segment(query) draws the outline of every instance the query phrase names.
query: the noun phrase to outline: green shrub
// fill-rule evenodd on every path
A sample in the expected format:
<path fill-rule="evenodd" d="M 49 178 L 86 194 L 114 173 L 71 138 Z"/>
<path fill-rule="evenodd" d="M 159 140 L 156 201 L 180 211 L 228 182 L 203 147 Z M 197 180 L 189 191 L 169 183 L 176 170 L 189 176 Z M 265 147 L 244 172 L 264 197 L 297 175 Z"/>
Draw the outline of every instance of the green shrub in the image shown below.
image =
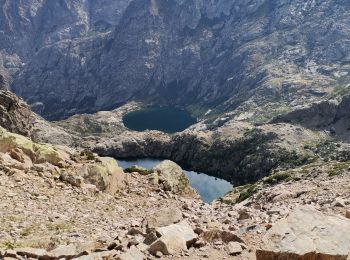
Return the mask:
<path fill-rule="evenodd" d="M 249 198 L 254 194 L 257 192 L 257 185 L 255 184 L 247 184 L 249 185 L 245 185 L 240 193 L 240 196 L 236 199 L 236 203 L 239 203 Z"/>
<path fill-rule="evenodd" d="M 86 157 L 87 160 L 95 160 L 96 158 L 92 151 L 88 150 L 85 150 L 81 152 L 80 156 Z"/>

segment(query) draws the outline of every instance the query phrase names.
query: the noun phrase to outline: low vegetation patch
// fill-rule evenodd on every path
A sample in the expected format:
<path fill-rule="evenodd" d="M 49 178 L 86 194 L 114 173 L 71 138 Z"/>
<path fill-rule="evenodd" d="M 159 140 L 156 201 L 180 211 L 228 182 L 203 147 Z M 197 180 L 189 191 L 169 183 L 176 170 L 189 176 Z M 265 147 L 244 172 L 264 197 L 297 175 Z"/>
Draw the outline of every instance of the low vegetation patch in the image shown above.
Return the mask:
<path fill-rule="evenodd" d="M 12 250 L 16 248 L 17 246 L 17 245 L 16 241 L 12 240 L 8 240 L 4 242 L 2 246 L 0 246 L 0 247 L 4 248 L 8 250 Z"/>
<path fill-rule="evenodd" d="M 126 168 L 124 171 L 124 172 L 129 173 L 137 172 L 138 173 L 142 175 L 148 175 L 154 172 L 153 171 L 153 170 L 146 169 L 140 168 L 136 166 L 131 166 L 133 167 Z"/>
<path fill-rule="evenodd" d="M 350 168 L 350 164 L 347 162 L 342 162 L 334 164 L 328 173 L 329 177 L 336 176 L 341 174 L 345 172 L 345 170 L 349 170 Z"/>
<path fill-rule="evenodd" d="M 88 160 L 95 160 L 96 158 L 92 151 L 88 150 L 85 150 L 81 152 L 80 156 L 84 157 Z"/>
<path fill-rule="evenodd" d="M 246 185 L 241 187 L 241 188 L 239 197 L 236 199 L 236 203 L 239 203 L 249 198 L 256 193 L 258 189 L 257 188 L 257 184 L 250 184 Z"/>
<path fill-rule="evenodd" d="M 265 178 L 263 181 L 266 184 L 275 184 L 279 183 L 283 181 L 286 181 L 291 180 L 292 177 L 290 173 L 286 172 L 279 172 L 281 173 L 276 173 L 271 175 L 271 176 Z"/>

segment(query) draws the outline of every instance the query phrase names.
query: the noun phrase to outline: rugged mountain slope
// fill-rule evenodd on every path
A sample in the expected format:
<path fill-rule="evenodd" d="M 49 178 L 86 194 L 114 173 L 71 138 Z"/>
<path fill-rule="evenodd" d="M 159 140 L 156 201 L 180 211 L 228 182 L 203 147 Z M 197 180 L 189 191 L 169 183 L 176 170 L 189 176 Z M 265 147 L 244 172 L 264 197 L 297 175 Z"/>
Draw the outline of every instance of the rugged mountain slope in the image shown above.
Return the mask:
<path fill-rule="evenodd" d="M 81 112 L 88 112 L 111 108 L 132 99 L 168 104 L 187 106 L 197 113 L 204 113 L 209 108 L 216 108 L 212 114 L 233 111 L 235 116 L 255 122 L 260 122 L 308 102 L 327 98 L 329 94 L 339 92 L 347 86 L 349 65 L 349 2 L 344 0 L 328 1 L 315 0 L 279 1 L 225 1 L 194 0 L 188 1 L 173 0 L 165 1 L 156 0 L 114 1 L 38 1 L 3 1 L 3 9 L 0 15 L 2 36 L 1 45 L 5 57 L 5 67 L 13 76 L 12 88 L 33 106 L 35 110 L 51 120 Z"/>

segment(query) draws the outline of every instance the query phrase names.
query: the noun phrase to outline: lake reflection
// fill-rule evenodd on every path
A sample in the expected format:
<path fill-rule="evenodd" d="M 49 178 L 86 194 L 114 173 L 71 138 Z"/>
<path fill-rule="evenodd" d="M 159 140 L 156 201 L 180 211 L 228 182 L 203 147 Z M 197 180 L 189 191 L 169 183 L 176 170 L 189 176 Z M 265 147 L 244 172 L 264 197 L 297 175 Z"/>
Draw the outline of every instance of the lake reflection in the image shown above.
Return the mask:
<path fill-rule="evenodd" d="M 216 177 L 209 176 L 205 174 L 189 171 L 184 170 L 184 172 L 188 178 L 192 187 L 195 188 L 205 203 L 210 203 L 216 199 L 221 197 L 225 194 L 232 189 L 232 185 L 228 182 L 224 180 L 215 178 Z M 118 165 L 124 169 L 136 165 L 141 166 L 145 168 L 150 169 L 163 161 L 159 159 L 151 159 L 145 158 L 147 159 L 120 160 L 118 160 Z"/>

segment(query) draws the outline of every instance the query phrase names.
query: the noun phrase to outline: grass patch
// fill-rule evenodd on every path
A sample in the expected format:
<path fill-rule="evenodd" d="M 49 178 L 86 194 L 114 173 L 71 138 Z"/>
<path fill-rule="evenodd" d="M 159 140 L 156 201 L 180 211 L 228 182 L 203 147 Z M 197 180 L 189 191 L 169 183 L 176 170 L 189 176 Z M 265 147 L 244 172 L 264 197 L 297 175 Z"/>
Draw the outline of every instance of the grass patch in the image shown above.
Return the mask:
<path fill-rule="evenodd" d="M 329 177 L 337 176 L 343 173 L 340 171 L 338 171 L 333 169 L 329 171 L 328 174 Z"/>
<path fill-rule="evenodd" d="M 280 173 L 276 173 L 270 176 L 265 178 L 263 181 L 265 184 L 275 184 L 279 183 L 283 181 L 286 181 L 291 180 L 292 177 L 290 173 L 286 172 L 282 172 Z"/>
<path fill-rule="evenodd" d="M 328 173 L 329 178 L 330 177 L 339 175 L 343 173 L 344 173 L 344 171 L 349 169 L 350 165 L 349 162 L 343 162 L 341 163 L 333 164 L 332 167 Z"/>
<path fill-rule="evenodd" d="M 236 200 L 236 203 L 239 203 L 249 198 L 256 193 L 258 189 L 256 184 L 250 184 L 243 186 L 239 196 Z"/>

